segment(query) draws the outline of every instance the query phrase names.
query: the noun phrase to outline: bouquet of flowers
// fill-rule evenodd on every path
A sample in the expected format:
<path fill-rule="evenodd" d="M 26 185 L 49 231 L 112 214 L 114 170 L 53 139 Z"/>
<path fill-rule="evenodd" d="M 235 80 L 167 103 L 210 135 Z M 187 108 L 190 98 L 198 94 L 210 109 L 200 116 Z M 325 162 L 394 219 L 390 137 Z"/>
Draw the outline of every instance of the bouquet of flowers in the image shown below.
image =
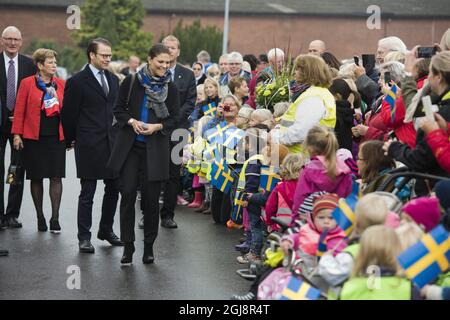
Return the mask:
<path fill-rule="evenodd" d="M 256 93 L 256 103 L 259 108 L 264 108 L 268 109 L 273 112 L 273 107 L 276 103 L 281 102 L 289 102 L 290 96 L 289 83 L 293 78 L 292 71 L 285 67 L 281 71 L 273 74 L 267 74 L 266 80 L 258 83 L 255 91 Z"/>

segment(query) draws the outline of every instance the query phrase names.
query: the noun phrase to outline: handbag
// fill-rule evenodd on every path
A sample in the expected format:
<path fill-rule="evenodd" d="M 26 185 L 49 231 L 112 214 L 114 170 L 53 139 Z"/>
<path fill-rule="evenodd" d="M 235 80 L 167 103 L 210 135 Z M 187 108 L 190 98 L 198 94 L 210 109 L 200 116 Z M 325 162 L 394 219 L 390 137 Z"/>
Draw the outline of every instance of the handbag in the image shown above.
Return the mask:
<path fill-rule="evenodd" d="M 8 169 L 7 180 L 6 178 L 6 183 L 12 185 L 21 185 L 22 183 L 22 178 L 24 173 L 24 169 L 20 162 L 19 157 L 20 159 L 20 155 L 19 154 L 11 160 L 11 163 Z"/>

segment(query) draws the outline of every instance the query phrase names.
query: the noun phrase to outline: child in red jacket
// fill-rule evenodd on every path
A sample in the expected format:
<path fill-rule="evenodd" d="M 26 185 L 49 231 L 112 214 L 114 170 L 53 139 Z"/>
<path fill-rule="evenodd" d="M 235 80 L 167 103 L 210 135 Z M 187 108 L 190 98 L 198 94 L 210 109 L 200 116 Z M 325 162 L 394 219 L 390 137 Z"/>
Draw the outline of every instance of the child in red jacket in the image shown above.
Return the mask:
<path fill-rule="evenodd" d="M 265 221 L 269 228 L 270 232 L 279 230 L 279 225 L 271 221 L 272 217 L 282 218 L 286 217 L 290 222 L 292 218 L 292 210 L 295 191 L 300 173 L 304 164 L 304 160 L 301 154 L 289 154 L 283 161 L 280 167 L 280 173 L 282 180 L 272 191 L 267 201 L 265 208 L 266 215 L 265 216 Z"/>

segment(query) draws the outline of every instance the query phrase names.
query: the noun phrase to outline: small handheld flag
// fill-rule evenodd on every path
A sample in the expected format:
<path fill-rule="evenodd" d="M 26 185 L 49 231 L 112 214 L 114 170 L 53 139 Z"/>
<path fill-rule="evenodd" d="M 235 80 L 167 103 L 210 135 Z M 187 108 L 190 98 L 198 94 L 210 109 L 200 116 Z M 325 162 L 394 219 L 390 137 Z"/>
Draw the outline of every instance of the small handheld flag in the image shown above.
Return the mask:
<path fill-rule="evenodd" d="M 324 256 L 323 255 L 327 250 L 326 237 L 328 233 L 328 229 L 324 229 L 320 236 L 317 249 L 316 256 L 320 257 Z"/>
<path fill-rule="evenodd" d="M 210 116 L 214 118 L 216 117 L 217 111 L 217 107 L 215 103 L 216 102 L 212 102 L 212 103 L 202 106 L 202 110 L 204 114 L 205 115 Z"/>
<path fill-rule="evenodd" d="M 214 143 L 223 144 L 225 131 L 229 128 L 229 126 L 226 121 L 223 121 L 220 123 L 215 127 L 206 131 L 206 135 L 208 142 L 212 144 Z"/>
<path fill-rule="evenodd" d="M 244 208 L 243 206 L 245 193 L 240 191 L 237 191 L 234 199 L 234 203 L 233 210 L 231 214 L 231 219 L 234 223 L 238 224 L 242 224 L 243 218 L 243 212 Z"/>
<path fill-rule="evenodd" d="M 234 179 L 231 171 L 223 160 L 219 161 L 214 161 L 211 168 L 211 183 L 219 190 L 224 193 L 228 193 L 232 186 Z"/>
<path fill-rule="evenodd" d="M 358 182 L 354 181 L 352 183 L 352 195 L 356 196 L 359 200 L 362 196 L 362 191 L 360 187 L 360 184 Z"/>
<path fill-rule="evenodd" d="M 223 145 L 228 148 L 230 149 L 234 149 L 239 142 L 245 135 L 245 131 L 237 128 L 236 127 L 232 127 L 225 131 L 224 137 L 224 141 Z"/>
<path fill-rule="evenodd" d="M 206 149 L 204 150 L 203 151 L 203 158 L 207 161 L 211 161 L 215 159 L 220 159 L 221 156 L 217 147 L 217 145 L 208 145 Z"/>
<path fill-rule="evenodd" d="M 311 286 L 305 282 L 294 276 L 291 276 L 290 280 L 288 284 L 281 294 L 280 300 L 316 300 L 320 297 L 321 293 L 319 290 Z"/>
<path fill-rule="evenodd" d="M 281 178 L 278 173 L 278 168 L 277 168 L 273 166 L 262 166 L 261 170 L 260 181 L 260 187 L 265 190 L 270 192 L 274 189 L 277 184 L 277 183 L 281 181 Z"/>
<path fill-rule="evenodd" d="M 397 86 L 394 84 L 388 94 L 386 95 L 385 100 L 390 106 L 391 122 L 392 123 L 394 123 L 395 119 L 396 111 L 396 107 L 397 91 Z"/>
<path fill-rule="evenodd" d="M 354 227 L 356 218 L 354 211 L 358 200 L 356 196 L 351 195 L 345 199 L 343 198 L 339 199 L 338 206 L 333 212 L 332 214 L 338 225 L 345 233 L 347 237 L 353 232 Z"/>
<path fill-rule="evenodd" d="M 424 235 L 421 240 L 399 255 L 397 259 L 399 263 L 405 271 L 407 277 L 412 280 L 417 287 L 421 288 L 436 279 L 439 274 L 448 270 L 450 258 L 450 243 L 449 234 L 441 224 L 427 234 Z"/>

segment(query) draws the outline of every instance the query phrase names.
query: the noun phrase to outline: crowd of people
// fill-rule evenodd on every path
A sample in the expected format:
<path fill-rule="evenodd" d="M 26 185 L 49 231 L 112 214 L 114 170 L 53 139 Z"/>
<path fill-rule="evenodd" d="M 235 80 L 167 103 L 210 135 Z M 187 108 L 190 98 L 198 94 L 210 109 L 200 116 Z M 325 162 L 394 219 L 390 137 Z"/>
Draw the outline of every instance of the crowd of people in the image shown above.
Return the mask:
<path fill-rule="evenodd" d="M 19 53 L 23 38 L 18 28 L 11 26 L 3 30 L 0 69 L 1 117 L 0 191 L 1 229 L 22 227 L 19 217 L 25 174 L 30 183 L 31 194 L 36 209 L 38 230 L 45 233 L 48 229 L 43 207 L 43 179 L 50 179 L 51 218 L 49 222 L 51 232 L 60 233 L 59 216 L 66 152 L 74 149 L 77 173 L 81 185 L 77 214 L 79 250 L 84 253 L 95 253 L 91 240 L 92 208 L 98 179 L 106 184 L 97 238 L 123 248 L 122 264 L 132 263 L 135 250 L 135 204 L 140 200 L 142 215 L 139 226 L 144 232 L 143 264 L 153 263 L 155 259 L 153 247 L 160 227 L 176 229 L 175 210 L 177 206 L 186 206 L 211 217 L 215 223 L 242 230 L 243 238 L 232 250 L 239 252 L 236 262 L 247 266 L 246 274 L 254 279 L 249 292 L 232 296 L 236 300 L 279 299 L 293 276 L 319 278 L 330 299 L 333 295 L 341 299 L 450 299 L 450 273 L 444 269 L 438 281 L 420 287 L 404 272 L 396 257 L 441 225 L 450 230 L 450 139 L 450 28 L 435 47 L 436 54 L 424 58 L 419 55 L 419 45 L 408 50 L 401 39 L 395 36 L 379 39 L 374 65 L 361 65 L 359 58 L 339 59 L 328 50 L 325 42 L 316 39 L 310 43 L 308 52 L 291 59 L 281 48 L 274 48 L 258 56 L 236 52 L 222 55 L 216 64 L 204 49 L 190 67 L 177 62 L 182 46 L 176 37 L 169 35 L 149 49 L 146 62 L 142 64 L 136 56 L 130 57 L 127 68 L 111 61 L 114 47 L 103 37 L 91 40 L 86 50 L 87 65 L 66 81 L 56 77 L 58 52 L 44 48 L 36 50 L 30 59 Z M 293 74 L 286 100 L 269 107 L 258 104 L 258 87 L 275 82 L 287 70 Z M 355 200 L 349 214 L 353 216 L 350 233 L 343 226 L 335 214 L 351 196 Z M 11 164 L 8 171 L 9 194 L 6 212 L 3 201 L 5 148 L 8 139 L 11 147 Z M 381 286 L 375 290 L 367 286 L 368 268 L 375 265 L 380 268 Z M 120 238 L 112 231 L 120 194 Z M 392 179 L 394 173 L 402 170 L 421 174 L 408 181 L 403 177 Z"/>

